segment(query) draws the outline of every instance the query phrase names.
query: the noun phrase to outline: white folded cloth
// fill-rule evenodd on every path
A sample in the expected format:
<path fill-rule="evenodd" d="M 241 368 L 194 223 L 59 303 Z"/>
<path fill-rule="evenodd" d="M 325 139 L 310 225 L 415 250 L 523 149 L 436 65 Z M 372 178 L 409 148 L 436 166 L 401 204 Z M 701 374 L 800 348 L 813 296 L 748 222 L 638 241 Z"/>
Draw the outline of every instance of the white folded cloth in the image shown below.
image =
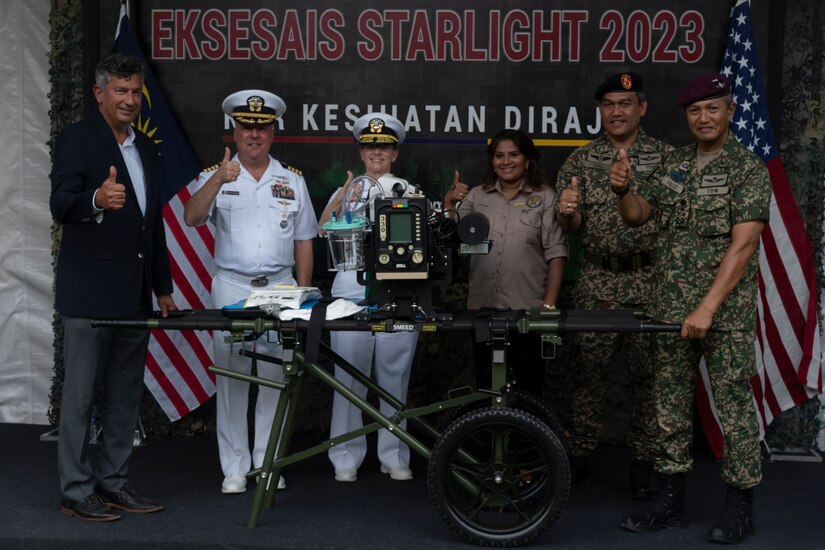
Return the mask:
<path fill-rule="evenodd" d="M 364 309 L 364 306 L 359 305 L 349 299 L 339 298 L 327 306 L 326 315 L 326 320 L 333 320 L 348 317 Z M 309 320 L 311 315 L 312 309 L 286 309 L 280 311 L 277 315 L 281 320 L 286 321 L 296 319 Z"/>

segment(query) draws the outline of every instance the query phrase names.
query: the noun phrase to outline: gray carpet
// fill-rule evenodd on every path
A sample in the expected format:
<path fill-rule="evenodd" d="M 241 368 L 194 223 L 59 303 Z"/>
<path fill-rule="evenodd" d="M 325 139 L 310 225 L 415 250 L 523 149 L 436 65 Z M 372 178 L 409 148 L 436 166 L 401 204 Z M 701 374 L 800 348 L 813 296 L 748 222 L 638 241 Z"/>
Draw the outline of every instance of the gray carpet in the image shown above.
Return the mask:
<path fill-rule="evenodd" d="M 283 549 L 407 549 L 471 548 L 443 523 L 428 498 L 425 479 L 426 465 L 421 459 L 413 460 L 414 481 L 394 482 L 379 473 L 372 439 L 369 458 L 360 471 L 357 483 L 335 483 L 326 456 L 318 456 L 286 469 L 288 489 L 278 495 L 274 508 L 264 510 L 259 527 L 250 530 L 246 525 L 253 494 L 226 496 L 220 493 L 221 476 L 214 437 L 154 440 L 136 450 L 131 462 L 131 485 L 141 494 L 160 500 L 166 507 L 160 514 L 128 515 L 121 521 L 97 525 L 60 514 L 55 443 L 39 441 L 44 426 L 0 424 L 0 549 L 25 548 L 202 549 L 258 548 Z M 622 516 L 640 505 L 627 499 L 626 478 L 630 457 L 624 446 L 601 445 L 592 459 L 592 480 L 574 491 L 560 518 L 532 548 L 597 549 L 691 549 L 709 547 L 704 535 L 718 516 L 724 495 L 719 463 L 700 455 L 688 480 L 689 527 L 645 535 L 624 532 L 618 527 Z M 825 465 L 819 463 L 764 462 L 764 481 L 755 494 L 756 534 L 738 548 L 746 549 L 791 548 L 801 550 L 825 548 Z M 318 438 L 297 437 L 295 447 L 317 443 Z"/>

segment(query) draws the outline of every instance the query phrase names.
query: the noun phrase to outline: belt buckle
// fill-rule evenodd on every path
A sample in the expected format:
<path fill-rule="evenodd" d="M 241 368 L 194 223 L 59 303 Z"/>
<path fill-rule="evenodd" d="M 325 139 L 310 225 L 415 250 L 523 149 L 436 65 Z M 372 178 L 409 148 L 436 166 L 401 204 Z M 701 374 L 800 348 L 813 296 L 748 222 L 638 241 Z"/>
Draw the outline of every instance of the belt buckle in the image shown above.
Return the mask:
<path fill-rule="evenodd" d="M 620 262 L 618 257 L 614 256 L 610 256 L 609 261 L 610 269 L 615 272 L 619 272 L 621 267 Z"/>
<path fill-rule="evenodd" d="M 268 285 L 268 280 L 266 276 L 259 276 L 259 277 L 252 278 L 250 282 L 251 286 L 256 287 L 263 287 Z"/>

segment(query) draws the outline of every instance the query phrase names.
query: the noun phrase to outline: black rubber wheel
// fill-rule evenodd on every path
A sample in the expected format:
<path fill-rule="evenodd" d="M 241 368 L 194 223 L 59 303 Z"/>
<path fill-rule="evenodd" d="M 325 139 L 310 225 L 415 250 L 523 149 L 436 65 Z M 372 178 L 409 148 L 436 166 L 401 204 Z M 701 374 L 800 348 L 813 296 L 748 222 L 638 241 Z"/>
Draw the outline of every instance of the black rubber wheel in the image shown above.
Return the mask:
<path fill-rule="evenodd" d="M 439 513 L 448 525 L 467 541 L 481 546 L 512 547 L 523 545 L 535 540 L 557 519 L 567 502 L 570 490 L 569 465 L 562 445 L 554 433 L 538 418 L 524 411 L 510 408 L 485 408 L 469 412 L 448 426 L 434 447 L 428 467 L 428 489 L 430 497 Z"/>
<path fill-rule="evenodd" d="M 534 394 L 521 388 L 509 388 L 502 393 L 504 406 L 530 413 L 546 424 L 561 442 L 563 447 L 567 449 L 564 427 L 552 409 L 547 405 L 545 401 Z M 490 400 L 485 399 L 480 401 L 459 406 L 455 408 L 446 425 L 448 425 L 471 411 L 490 406 Z"/>

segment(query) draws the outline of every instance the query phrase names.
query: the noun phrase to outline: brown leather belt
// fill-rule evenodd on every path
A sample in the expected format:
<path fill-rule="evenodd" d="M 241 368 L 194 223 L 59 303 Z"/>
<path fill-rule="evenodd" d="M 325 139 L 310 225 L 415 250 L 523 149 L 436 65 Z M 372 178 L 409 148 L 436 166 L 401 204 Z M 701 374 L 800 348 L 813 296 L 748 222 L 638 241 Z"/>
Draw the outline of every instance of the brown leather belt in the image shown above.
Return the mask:
<path fill-rule="evenodd" d="M 626 255 L 598 255 L 585 252 L 584 256 L 589 262 L 606 270 L 617 272 L 635 271 L 654 264 L 655 260 L 655 252 L 651 251 L 643 251 L 634 254 Z"/>

